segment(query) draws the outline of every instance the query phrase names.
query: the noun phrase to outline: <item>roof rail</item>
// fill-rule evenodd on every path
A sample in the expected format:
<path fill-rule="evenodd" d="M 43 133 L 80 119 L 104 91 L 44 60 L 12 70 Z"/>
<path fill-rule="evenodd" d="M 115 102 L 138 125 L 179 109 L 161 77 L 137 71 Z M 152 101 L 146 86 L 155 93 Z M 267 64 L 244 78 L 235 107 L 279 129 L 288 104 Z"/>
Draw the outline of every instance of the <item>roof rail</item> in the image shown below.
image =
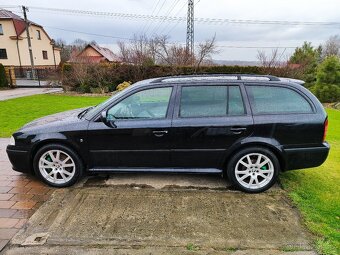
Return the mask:
<path fill-rule="evenodd" d="M 153 83 L 165 82 L 170 80 L 181 79 L 186 79 L 205 78 L 210 79 L 208 78 L 214 79 L 212 78 L 223 79 L 227 79 L 229 78 L 233 80 L 252 80 L 258 78 L 266 78 L 270 81 L 281 81 L 278 77 L 270 75 L 266 75 L 248 74 L 196 74 L 194 75 L 187 75 L 169 76 L 157 78 L 150 82 Z"/>

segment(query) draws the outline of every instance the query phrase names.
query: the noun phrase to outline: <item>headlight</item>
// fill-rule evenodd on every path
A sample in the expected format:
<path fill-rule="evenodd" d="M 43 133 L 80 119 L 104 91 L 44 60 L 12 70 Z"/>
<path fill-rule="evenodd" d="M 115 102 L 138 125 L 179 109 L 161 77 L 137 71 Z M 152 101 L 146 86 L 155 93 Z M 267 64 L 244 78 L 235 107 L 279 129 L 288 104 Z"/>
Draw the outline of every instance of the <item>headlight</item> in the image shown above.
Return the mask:
<path fill-rule="evenodd" d="M 15 146 L 15 140 L 13 136 L 11 136 L 9 143 L 9 145 Z"/>

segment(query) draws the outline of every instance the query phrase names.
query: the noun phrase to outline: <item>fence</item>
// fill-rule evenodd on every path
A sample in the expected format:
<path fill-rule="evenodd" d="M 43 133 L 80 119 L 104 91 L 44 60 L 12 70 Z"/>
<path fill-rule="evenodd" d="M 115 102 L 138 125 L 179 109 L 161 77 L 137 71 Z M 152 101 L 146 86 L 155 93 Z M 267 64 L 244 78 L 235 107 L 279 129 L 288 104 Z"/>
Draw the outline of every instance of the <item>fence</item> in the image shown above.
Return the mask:
<path fill-rule="evenodd" d="M 60 70 L 53 68 L 36 68 L 34 69 L 26 67 L 14 67 L 9 69 L 9 75 L 11 78 L 10 82 L 12 86 L 21 87 L 61 87 L 60 78 Z"/>

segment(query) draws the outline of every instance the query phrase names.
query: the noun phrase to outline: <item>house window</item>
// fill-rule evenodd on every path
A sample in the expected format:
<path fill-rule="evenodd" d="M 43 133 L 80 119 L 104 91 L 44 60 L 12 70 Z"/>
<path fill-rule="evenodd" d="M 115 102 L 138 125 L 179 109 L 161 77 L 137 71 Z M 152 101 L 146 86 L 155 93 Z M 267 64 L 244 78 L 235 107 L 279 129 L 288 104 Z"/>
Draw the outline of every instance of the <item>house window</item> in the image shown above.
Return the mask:
<path fill-rule="evenodd" d="M 36 30 L 37 34 L 37 39 L 40 40 L 41 40 L 41 35 L 40 30 Z"/>
<path fill-rule="evenodd" d="M 0 24 L 0 35 L 3 35 L 3 31 L 2 24 Z"/>
<path fill-rule="evenodd" d="M 0 59 L 7 59 L 7 54 L 6 49 L 0 49 Z"/>
<path fill-rule="evenodd" d="M 48 56 L 47 51 L 42 51 L 43 59 L 48 59 Z"/>

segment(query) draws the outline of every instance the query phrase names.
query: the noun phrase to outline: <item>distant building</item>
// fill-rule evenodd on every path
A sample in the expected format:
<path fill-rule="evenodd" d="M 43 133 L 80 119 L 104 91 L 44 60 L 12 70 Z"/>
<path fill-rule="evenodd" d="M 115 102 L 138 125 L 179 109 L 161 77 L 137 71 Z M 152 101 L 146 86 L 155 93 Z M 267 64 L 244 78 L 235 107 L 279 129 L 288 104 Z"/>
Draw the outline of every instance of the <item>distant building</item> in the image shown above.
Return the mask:
<path fill-rule="evenodd" d="M 112 51 L 107 48 L 101 47 L 99 45 L 95 44 L 88 44 L 81 52 L 72 57 L 69 61 L 70 62 L 81 62 L 94 63 L 117 62 L 115 63 L 120 62 L 118 58 Z"/>
<path fill-rule="evenodd" d="M 26 25 L 24 19 L 8 10 L 0 9 L 0 63 L 6 66 L 23 67 L 30 67 L 31 65 L 26 32 Z M 29 29 L 31 40 L 34 62 L 35 67 L 40 68 L 56 67 L 60 62 L 60 49 L 54 46 L 53 40 L 51 39 L 42 26 L 30 21 L 29 22 Z"/>

